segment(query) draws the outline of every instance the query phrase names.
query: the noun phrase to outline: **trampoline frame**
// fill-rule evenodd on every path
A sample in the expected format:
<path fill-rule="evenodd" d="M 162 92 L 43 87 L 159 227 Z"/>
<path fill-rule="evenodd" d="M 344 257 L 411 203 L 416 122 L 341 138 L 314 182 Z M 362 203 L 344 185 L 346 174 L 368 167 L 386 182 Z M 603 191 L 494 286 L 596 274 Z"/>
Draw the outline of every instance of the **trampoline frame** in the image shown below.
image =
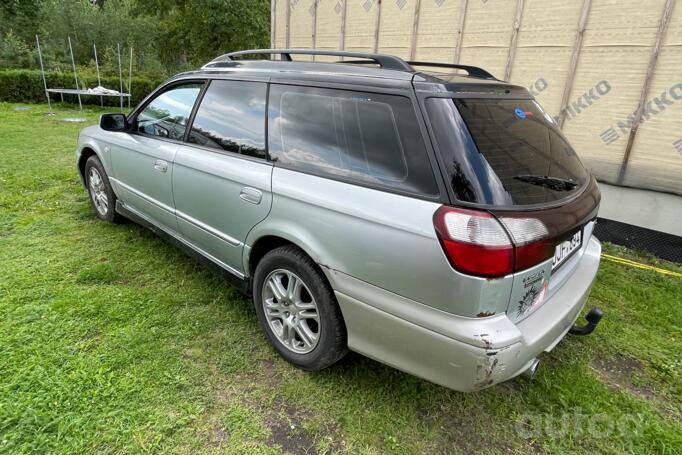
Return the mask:
<path fill-rule="evenodd" d="M 83 111 L 81 96 L 99 96 L 101 105 L 103 106 L 103 97 L 116 97 L 120 98 L 120 108 L 123 112 L 124 98 L 128 98 L 128 109 L 131 105 L 131 93 L 123 93 L 123 84 L 121 60 L 121 50 L 120 43 L 117 43 L 117 47 L 119 78 L 120 87 L 118 93 L 94 93 L 79 88 L 77 71 L 70 36 L 68 38 L 69 49 L 74 77 L 75 89 L 63 88 L 49 88 L 47 84 L 46 74 L 44 68 L 40 43 L 38 35 L 36 35 L 36 42 L 45 94 L 48 104 L 48 114 L 53 114 L 51 107 L 50 93 L 60 94 L 63 103 L 63 94 L 73 95 L 77 95 L 80 111 Z M 132 73 L 133 51 L 132 46 L 130 49 L 130 56 L 128 80 L 128 90 L 131 91 L 132 83 Z M 101 86 L 101 80 L 96 45 L 93 43 L 93 49 L 95 60 L 97 74 L 98 86 Z"/>

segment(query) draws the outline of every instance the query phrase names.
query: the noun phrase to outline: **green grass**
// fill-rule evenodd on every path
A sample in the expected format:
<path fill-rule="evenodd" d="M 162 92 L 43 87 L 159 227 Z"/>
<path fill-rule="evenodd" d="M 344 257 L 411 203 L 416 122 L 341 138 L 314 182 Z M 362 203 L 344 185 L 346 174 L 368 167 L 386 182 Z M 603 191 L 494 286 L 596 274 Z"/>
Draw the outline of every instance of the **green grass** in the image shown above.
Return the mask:
<path fill-rule="evenodd" d="M 0 104 L 0 453 L 177 452 L 346 453 L 682 453 L 682 279 L 604 261 L 588 306 L 601 306 L 607 315 L 593 337 L 569 337 L 546 357 L 535 382 L 514 381 L 472 395 L 453 392 L 353 354 L 331 369 L 311 374 L 293 368 L 279 358 L 262 335 L 251 303 L 217 276 L 136 224 L 112 225 L 97 221 L 74 168 L 74 146 L 79 125 L 60 122 L 68 114 L 62 107 L 56 117 L 45 117 L 42 105 L 21 113 L 13 110 L 16 105 Z M 678 271 L 681 267 L 608 245 L 607 252 Z M 100 111 L 88 110 L 84 115 L 93 123 Z"/>

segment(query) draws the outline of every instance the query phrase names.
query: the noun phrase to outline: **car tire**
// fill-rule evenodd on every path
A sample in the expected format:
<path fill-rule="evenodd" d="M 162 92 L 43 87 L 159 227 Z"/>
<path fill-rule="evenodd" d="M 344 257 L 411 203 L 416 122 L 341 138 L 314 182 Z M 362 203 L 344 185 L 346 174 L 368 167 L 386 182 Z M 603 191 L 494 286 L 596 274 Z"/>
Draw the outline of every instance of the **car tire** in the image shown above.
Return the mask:
<path fill-rule="evenodd" d="M 90 156 L 86 162 L 84 172 L 84 177 L 89 196 L 97 217 L 102 220 L 114 223 L 120 223 L 124 218 L 115 211 L 116 197 L 113 191 L 107 175 L 101 162 L 97 156 Z"/>
<path fill-rule="evenodd" d="M 282 357 L 297 367 L 309 371 L 316 371 L 326 368 L 341 359 L 347 352 L 346 329 L 341 312 L 331 287 L 313 260 L 295 245 L 287 245 L 275 249 L 266 254 L 259 262 L 255 271 L 253 283 L 253 295 L 257 314 L 262 327 L 269 341 Z"/>

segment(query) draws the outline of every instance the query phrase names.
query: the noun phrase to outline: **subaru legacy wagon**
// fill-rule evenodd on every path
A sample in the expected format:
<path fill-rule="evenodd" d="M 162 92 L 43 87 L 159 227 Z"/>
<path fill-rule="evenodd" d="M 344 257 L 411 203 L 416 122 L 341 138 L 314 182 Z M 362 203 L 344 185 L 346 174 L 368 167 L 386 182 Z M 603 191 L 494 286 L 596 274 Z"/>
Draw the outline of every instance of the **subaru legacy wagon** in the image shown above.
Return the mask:
<path fill-rule="evenodd" d="M 179 74 L 162 84 L 129 114 L 103 114 L 98 125 L 81 130 L 77 148 L 77 166 L 98 218 L 112 222 L 127 218 L 152 229 L 207 264 L 214 265 L 252 297 L 264 334 L 283 358 L 304 370 L 319 370 L 335 363 L 351 350 L 424 379 L 461 391 L 478 390 L 523 374 L 533 375 L 542 353 L 553 349 L 568 332 L 591 333 L 602 315 L 596 308 L 587 315 L 588 325 L 574 325 L 587 299 L 600 262 L 600 244 L 593 234 L 600 198 L 596 183 L 554 121 L 526 89 L 498 80 L 480 67 L 406 61 L 390 55 L 291 49 L 267 49 L 229 53 L 209 62 L 199 70 Z M 309 56 L 325 54 L 324 61 Z"/>

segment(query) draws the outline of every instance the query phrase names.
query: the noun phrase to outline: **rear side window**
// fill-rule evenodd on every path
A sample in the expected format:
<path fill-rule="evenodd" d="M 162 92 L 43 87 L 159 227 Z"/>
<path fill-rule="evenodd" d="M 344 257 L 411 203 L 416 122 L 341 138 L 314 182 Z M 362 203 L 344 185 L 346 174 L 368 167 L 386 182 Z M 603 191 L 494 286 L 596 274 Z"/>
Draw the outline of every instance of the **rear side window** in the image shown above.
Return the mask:
<path fill-rule="evenodd" d="M 189 142 L 196 144 L 230 152 L 264 159 L 266 155 L 265 148 L 265 108 L 267 87 L 265 83 L 255 82 L 220 80 L 213 80 L 205 94 L 197 111 L 190 131 Z"/>
<path fill-rule="evenodd" d="M 269 153 L 273 160 L 290 168 L 312 173 L 326 175 L 372 186 L 385 187 L 411 193 L 427 195 L 438 195 L 438 189 L 411 101 L 407 97 L 329 89 L 275 85 L 271 85 L 269 111 Z"/>
<path fill-rule="evenodd" d="M 534 100 L 428 98 L 426 102 L 428 116 L 433 129 L 438 150 L 445 164 L 445 169 L 456 198 L 461 201 L 498 206 L 521 205 L 532 205 L 559 201 L 580 191 L 588 181 L 589 176 L 576 154 L 548 115 Z"/>

